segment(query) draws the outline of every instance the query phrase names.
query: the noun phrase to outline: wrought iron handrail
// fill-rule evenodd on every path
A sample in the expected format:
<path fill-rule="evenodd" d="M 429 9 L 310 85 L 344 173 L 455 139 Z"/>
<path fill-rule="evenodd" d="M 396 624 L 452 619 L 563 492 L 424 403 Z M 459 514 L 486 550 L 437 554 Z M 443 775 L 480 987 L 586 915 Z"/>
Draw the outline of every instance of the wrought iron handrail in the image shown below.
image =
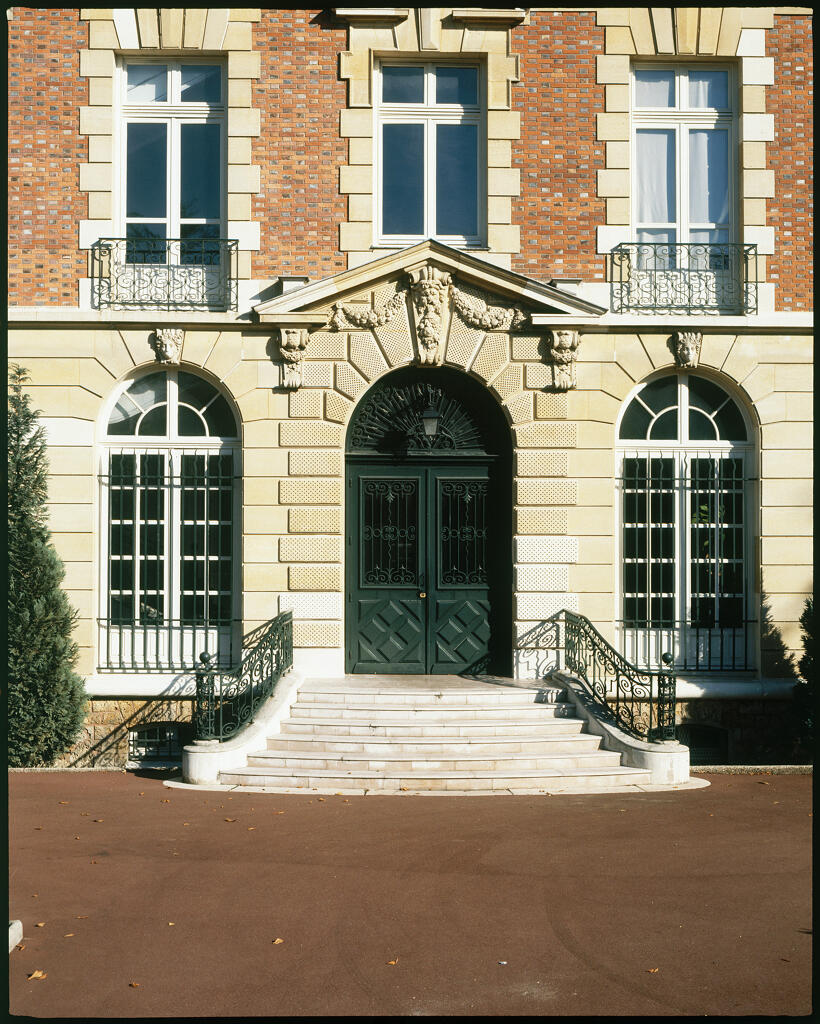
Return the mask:
<path fill-rule="evenodd" d="M 756 244 L 728 243 L 625 243 L 613 247 L 609 259 L 612 311 L 617 313 L 633 311 L 652 312 L 719 313 L 756 314 L 758 306 L 758 253 Z"/>
<path fill-rule="evenodd" d="M 580 679 L 603 713 L 601 717 L 608 717 L 622 730 L 640 739 L 652 741 L 676 740 L 675 709 L 676 683 L 671 654 L 664 654 L 662 660 L 666 668 L 659 671 L 642 670 L 633 665 L 608 642 L 585 616 L 563 609 L 549 618 L 535 631 L 518 641 L 519 649 L 555 649 L 557 656 L 557 669 L 564 668 Z M 563 649 L 563 666 L 559 653 Z"/>
<path fill-rule="evenodd" d="M 196 739 L 224 741 L 231 738 L 253 721 L 255 714 L 261 705 L 272 693 L 279 679 L 293 666 L 293 634 L 292 611 L 286 611 L 273 618 L 266 624 L 263 632 L 254 631 L 256 642 L 237 669 L 226 673 L 210 666 L 211 656 L 204 652 L 200 655 L 200 664 L 195 667 L 196 691 L 193 714 Z"/>
<path fill-rule="evenodd" d="M 98 308 L 201 309 L 229 310 L 237 308 L 238 254 L 238 240 L 206 237 L 170 238 L 101 238 L 91 248 L 92 299 Z"/>

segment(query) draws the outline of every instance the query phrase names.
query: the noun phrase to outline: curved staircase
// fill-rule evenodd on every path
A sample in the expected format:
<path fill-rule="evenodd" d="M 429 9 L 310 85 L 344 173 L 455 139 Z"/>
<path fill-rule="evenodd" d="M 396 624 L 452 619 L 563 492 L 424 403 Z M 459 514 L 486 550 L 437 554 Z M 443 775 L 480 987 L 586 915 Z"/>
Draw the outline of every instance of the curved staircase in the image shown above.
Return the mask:
<path fill-rule="evenodd" d="M 584 720 L 576 716 L 561 687 L 510 680 L 484 681 L 451 676 L 354 676 L 342 678 L 304 681 L 278 734 L 269 736 L 266 749 L 248 754 L 247 766 L 220 772 L 221 784 L 284 791 L 355 794 L 368 793 L 528 793 L 611 792 L 616 788 L 641 789 L 650 784 L 649 770 L 622 766 L 619 754 L 600 749 L 600 738 L 587 732 Z"/>

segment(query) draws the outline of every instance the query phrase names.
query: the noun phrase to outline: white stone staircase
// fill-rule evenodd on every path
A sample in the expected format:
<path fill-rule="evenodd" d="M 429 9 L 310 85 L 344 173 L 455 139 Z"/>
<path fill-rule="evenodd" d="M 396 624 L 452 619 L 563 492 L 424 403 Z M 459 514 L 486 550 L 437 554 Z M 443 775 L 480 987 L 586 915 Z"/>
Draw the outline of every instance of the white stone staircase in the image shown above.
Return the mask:
<path fill-rule="evenodd" d="M 332 680 L 305 680 L 277 734 L 268 737 L 267 748 L 248 754 L 247 766 L 220 771 L 220 784 L 286 792 L 351 793 L 567 793 L 651 788 L 649 770 L 621 766 L 621 754 L 600 749 L 600 737 L 589 734 L 561 687 L 508 680 L 487 682 L 451 676 L 358 676 Z"/>

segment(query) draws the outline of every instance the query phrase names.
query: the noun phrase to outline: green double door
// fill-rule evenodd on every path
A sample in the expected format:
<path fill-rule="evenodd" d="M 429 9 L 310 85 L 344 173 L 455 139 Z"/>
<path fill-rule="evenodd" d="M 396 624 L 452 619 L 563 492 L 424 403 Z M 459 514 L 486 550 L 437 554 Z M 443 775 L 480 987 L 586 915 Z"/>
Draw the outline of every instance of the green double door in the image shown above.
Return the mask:
<path fill-rule="evenodd" d="M 511 617 L 510 598 L 509 530 L 494 478 L 492 460 L 465 460 L 460 466 L 448 458 L 437 464 L 396 466 L 348 463 L 347 475 L 346 671 L 354 673 L 402 673 L 437 674 L 508 671 L 503 654 L 510 651 L 505 627 Z"/>

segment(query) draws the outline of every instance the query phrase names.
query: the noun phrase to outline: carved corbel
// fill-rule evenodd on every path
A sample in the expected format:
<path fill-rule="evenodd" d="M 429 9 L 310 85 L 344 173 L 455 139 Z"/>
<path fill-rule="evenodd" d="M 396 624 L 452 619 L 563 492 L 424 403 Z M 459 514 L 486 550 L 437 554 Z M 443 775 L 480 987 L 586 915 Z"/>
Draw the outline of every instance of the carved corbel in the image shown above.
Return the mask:
<path fill-rule="evenodd" d="M 445 305 L 448 301 L 452 288 L 451 275 L 432 266 L 425 265 L 408 272 L 409 289 L 415 314 L 416 335 L 418 346 L 416 361 L 421 365 L 441 365 L 442 359 L 441 343 L 442 339 L 442 318 Z"/>
<path fill-rule="evenodd" d="M 284 327 L 279 329 L 279 350 L 283 365 L 282 387 L 287 390 L 296 390 L 302 385 L 302 359 L 309 340 L 308 330 L 304 328 L 294 328 Z"/>
<path fill-rule="evenodd" d="M 703 337 L 702 332 L 692 331 L 675 331 L 672 336 L 671 341 L 677 365 L 683 368 L 696 368 L 699 360 Z"/>
<path fill-rule="evenodd" d="M 156 328 L 154 332 L 153 345 L 157 361 L 168 364 L 179 364 L 181 357 L 185 331 L 181 328 Z"/>
<path fill-rule="evenodd" d="M 580 342 L 579 331 L 561 329 L 548 331 L 545 337 L 547 352 L 546 358 L 552 369 L 552 387 L 559 391 L 566 391 L 577 387 L 576 372 L 576 355 Z"/>

